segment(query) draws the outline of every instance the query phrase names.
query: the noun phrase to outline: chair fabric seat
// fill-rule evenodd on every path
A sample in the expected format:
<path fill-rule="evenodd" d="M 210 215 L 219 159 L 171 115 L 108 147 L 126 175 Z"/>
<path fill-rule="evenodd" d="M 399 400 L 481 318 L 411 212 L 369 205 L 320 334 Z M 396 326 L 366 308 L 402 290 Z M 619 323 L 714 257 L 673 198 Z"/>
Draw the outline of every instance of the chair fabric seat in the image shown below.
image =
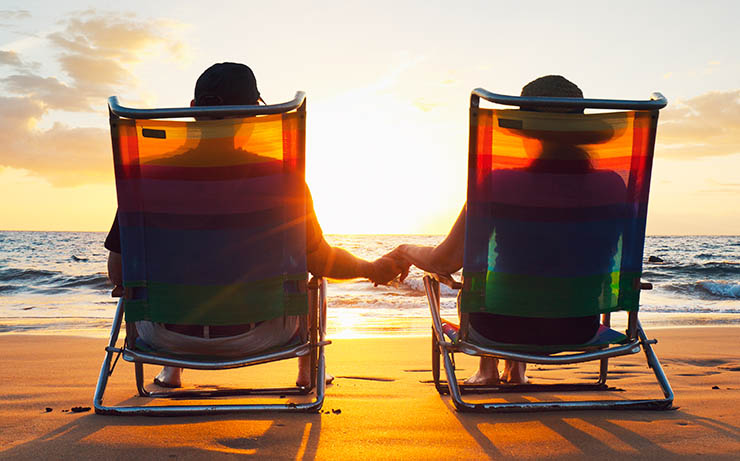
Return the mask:
<path fill-rule="evenodd" d="M 526 352 L 538 354 L 553 354 L 563 352 L 568 352 L 587 351 L 604 348 L 610 345 L 623 344 L 627 343 L 627 336 L 617 331 L 603 325 L 600 325 L 598 330 L 592 339 L 585 343 L 579 344 L 555 345 L 540 345 L 518 344 L 506 343 L 493 341 L 479 336 L 474 342 L 476 345 L 520 352 Z M 459 342 L 459 326 L 443 320 L 443 330 L 446 336 L 454 343 Z M 473 342 L 469 336 L 468 342 Z"/>
<path fill-rule="evenodd" d="M 169 352 L 159 352 L 139 337 L 137 337 L 133 348 L 129 349 L 134 352 L 138 352 L 157 357 L 187 361 L 212 362 L 217 362 L 221 361 L 228 362 L 244 358 L 240 356 L 226 357 L 219 355 L 206 355 L 184 354 L 177 354 Z M 298 333 L 292 337 L 288 343 L 263 350 L 249 355 L 263 355 L 275 351 L 282 350 L 303 344 Z M 124 352 L 123 359 L 129 361 L 134 361 L 129 355 L 128 358 Z"/>

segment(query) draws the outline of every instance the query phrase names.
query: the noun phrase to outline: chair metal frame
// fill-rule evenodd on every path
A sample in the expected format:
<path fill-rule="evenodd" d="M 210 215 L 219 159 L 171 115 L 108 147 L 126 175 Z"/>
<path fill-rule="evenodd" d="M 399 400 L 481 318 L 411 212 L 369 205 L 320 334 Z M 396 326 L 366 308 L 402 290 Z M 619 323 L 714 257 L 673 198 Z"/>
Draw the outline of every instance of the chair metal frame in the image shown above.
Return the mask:
<path fill-rule="evenodd" d="M 94 407 L 97 414 L 112 415 L 181 416 L 242 413 L 251 412 L 318 412 L 322 407 L 325 395 L 325 366 L 324 347 L 332 342 L 325 340 L 326 320 L 326 280 L 314 276 L 307 285 L 309 314 L 300 318 L 299 340 L 267 351 L 236 359 L 180 357 L 142 351 L 135 348 L 136 329 L 133 324 L 126 324 L 127 336 L 122 347 L 116 347 L 124 316 L 123 299 L 119 300 L 94 396 Z M 280 360 L 295 358 L 310 355 L 311 380 L 309 386 L 297 387 L 248 389 L 190 390 L 153 392 L 146 389 L 144 383 L 143 365 L 148 364 L 206 370 L 229 369 L 263 364 Z M 315 389 L 315 399 L 305 403 L 284 402 L 271 404 L 231 404 L 135 406 L 107 406 L 103 404 L 105 390 L 119 357 L 135 365 L 136 387 L 140 396 L 154 398 L 200 399 L 218 397 L 266 395 L 306 395 Z M 193 117 L 241 117 L 282 113 L 297 109 L 305 117 L 306 93 L 298 91 L 292 101 L 280 104 L 263 106 L 226 106 L 156 109 L 134 109 L 121 106 L 114 95 L 108 101 L 111 120 L 121 117 L 141 119 Z"/>
<path fill-rule="evenodd" d="M 453 342 L 446 340 L 440 310 L 440 282 L 458 291 L 463 285 L 447 275 L 426 274 L 423 280 L 432 318 L 432 370 L 435 387 L 440 394 L 450 394 L 456 409 L 463 412 L 508 412 L 570 410 L 612 410 L 623 409 L 666 410 L 672 408 L 674 394 L 660 363 L 651 346 L 658 341 L 654 339 L 648 339 L 638 319 L 638 312 L 629 312 L 626 343 L 601 347 L 597 349 L 564 351 L 560 353 L 544 353 L 535 349 L 527 350 L 485 346 L 471 342 L 468 338 L 468 314 L 461 314 L 459 338 Z M 456 379 L 454 353 L 552 365 L 577 363 L 600 360 L 599 378 L 595 384 L 531 384 L 488 386 L 460 385 Z M 494 402 L 474 403 L 463 400 L 463 393 L 504 393 L 578 391 L 605 391 L 610 389 L 607 384 L 609 358 L 639 353 L 644 351 L 648 365 L 652 370 L 663 394 L 663 399 L 511 402 L 498 403 Z M 650 100 L 641 101 L 627 100 L 583 99 L 539 97 L 520 97 L 495 94 L 478 87 L 471 92 L 470 109 L 471 121 L 477 117 L 481 98 L 492 103 L 525 107 L 551 107 L 657 111 L 667 105 L 667 99 L 660 93 L 653 93 Z M 470 150 L 476 149 L 476 135 L 471 122 Z M 440 355 L 445 368 L 446 382 L 440 379 Z M 602 315 L 602 324 L 610 327 L 610 314 L 606 313 Z M 641 283 L 640 289 L 651 289 L 652 285 L 648 283 Z"/>

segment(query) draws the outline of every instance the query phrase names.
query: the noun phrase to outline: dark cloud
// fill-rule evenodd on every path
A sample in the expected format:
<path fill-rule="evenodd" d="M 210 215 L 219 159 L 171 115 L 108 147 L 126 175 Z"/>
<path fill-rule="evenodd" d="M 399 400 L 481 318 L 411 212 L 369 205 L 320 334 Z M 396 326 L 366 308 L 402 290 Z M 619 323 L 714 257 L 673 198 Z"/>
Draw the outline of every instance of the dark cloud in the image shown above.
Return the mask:
<path fill-rule="evenodd" d="M 667 157 L 691 159 L 700 157 L 730 155 L 740 153 L 740 90 L 720 92 L 710 92 L 678 103 L 660 112 L 658 136 L 658 147 L 660 154 Z"/>

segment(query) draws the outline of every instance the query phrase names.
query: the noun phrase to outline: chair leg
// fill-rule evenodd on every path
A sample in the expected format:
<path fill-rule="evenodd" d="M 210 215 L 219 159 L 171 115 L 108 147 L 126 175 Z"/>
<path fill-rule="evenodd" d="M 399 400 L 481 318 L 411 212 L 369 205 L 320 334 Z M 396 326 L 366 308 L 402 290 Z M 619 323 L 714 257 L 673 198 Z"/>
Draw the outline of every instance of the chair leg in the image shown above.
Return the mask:
<path fill-rule="evenodd" d="M 448 394 L 449 392 L 448 388 L 444 385 L 440 383 L 440 355 L 441 357 L 440 346 L 435 335 L 434 329 L 432 329 L 432 372 L 434 385 L 437 390 L 439 394 Z"/>
<path fill-rule="evenodd" d="M 599 378 L 597 384 L 604 385 L 606 384 L 608 371 L 608 359 L 601 359 L 600 364 L 600 371 Z"/>
<path fill-rule="evenodd" d="M 649 367 L 652 369 L 664 395 L 665 399 L 662 401 L 656 401 L 658 407 L 665 409 L 671 408 L 674 398 L 674 394 L 660 363 L 656 355 L 650 346 L 658 341 L 656 340 L 649 341 L 638 319 L 637 321 L 637 332 L 640 338 L 642 345 Z"/>
<path fill-rule="evenodd" d="M 148 397 L 152 395 L 145 389 L 143 367 L 143 363 L 135 362 L 134 367 L 135 365 L 135 374 L 136 384 L 137 390 L 140 396 L 144 397 Z"/>
<path fill-rule="evenodd" d="M 321 299 L 323 288 L 322 283 L 322 279 L 314 278 L 309 283 L 309 290 L 308 294 L 309 302 L 309 340 L 313 345 L 319 341 L 320 331 L 321 313 L 319 312 L 321 308 Z M 317 370 L 319 365 L 318 360 L 319 351 L 316 347 L 310 351 L 310 375 L 308 388 L 313 389 L 317 382 L 318 377 Z"/>
<path fill-rule="evenodd" d="M 102 403 L 104 394 L 111 372 L 110 368 L 112 358 L 114 353 L 120 330 L 122 325 L 124 309 L 123 308 L 123 301 L 121 298 L 117 304 L 117 308 L 112 325 L 105 357 L 102 364 L 94 396 L 94 404 L 95 412 L 99 414 L 103 412 L 104 408 Z"/>
<path fill-rule="evenodd" d="M 454 359 L 453 353 L 442 347 L 441 353 L 443 358 L 449 392 L 451 396 L 456 409 L 463 412 L 472 411 L 476 411 L 479 404 L 471 404 L 463 400 L 461 390 L 456 377 Z"/>

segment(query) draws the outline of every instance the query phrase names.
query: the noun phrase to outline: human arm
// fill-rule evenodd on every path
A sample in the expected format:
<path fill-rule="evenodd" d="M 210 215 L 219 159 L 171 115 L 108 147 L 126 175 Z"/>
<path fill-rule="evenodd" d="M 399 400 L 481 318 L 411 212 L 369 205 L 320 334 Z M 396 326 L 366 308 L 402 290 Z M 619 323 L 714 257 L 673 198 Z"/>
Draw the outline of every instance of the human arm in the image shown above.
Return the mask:
<path fill-rule="evenodd" d="M 309 272 L 317 276 L 325 276 L 338 279 L 367 278 L 377 284 L 386 284 L 400 274 L 402 281 L 408 274 L 409 264 L 401 258 L 386 255 L 372 262 L 357 257 L 343 249 L 331 246 L 325 241 L 322 230 L 315 215 L 310 191 L 306 186 L 306 236 L 307 264 Z"/>
<path fill-rule="evenodd" d="M 121 254 L 110 250 L 107 263 L 108 275 L 110 281 L 115 285 L 110 295 L 113 297 L 119 297 L 123 295 L 122 276 L 122 269 Z"/>
<path fill-rule="evenodd" d="M 120 232 L 117 211 L 113 223 L 104 243 L 104 247 L 109 250 L 109 254 L 107 264 L 108 276 L 114 287 L 111 293 L 111 297 L 120 297 L 123 295 L 122 276 L 122 264 L 120 238 Z"/>
<path fill-rule="evenodd" d="M 386 284 L 400 274 L 402 281 L 408 273 L 409 264 L 402 259 L 386 255 L 372 262 L 357 257 L 343 249 L 331 246 L 322 238 L 317 248 L 307 255 L 308 270 L 315 275 L 341 279 L 365 277 L 377 284 Z"/>
<path fill-rule="evenodd" d="M 425 271 L 440 274 L 451 274 L 457 271 L 462 267 L 463 261 L 466 207 L 464 205 L 455 223 L 449 233 L 442 242 L 435 247 L 427 246 L 403 244 L 398 247 L 387 255 L 388 256 L 402 259 L 412 264 Z"/>

